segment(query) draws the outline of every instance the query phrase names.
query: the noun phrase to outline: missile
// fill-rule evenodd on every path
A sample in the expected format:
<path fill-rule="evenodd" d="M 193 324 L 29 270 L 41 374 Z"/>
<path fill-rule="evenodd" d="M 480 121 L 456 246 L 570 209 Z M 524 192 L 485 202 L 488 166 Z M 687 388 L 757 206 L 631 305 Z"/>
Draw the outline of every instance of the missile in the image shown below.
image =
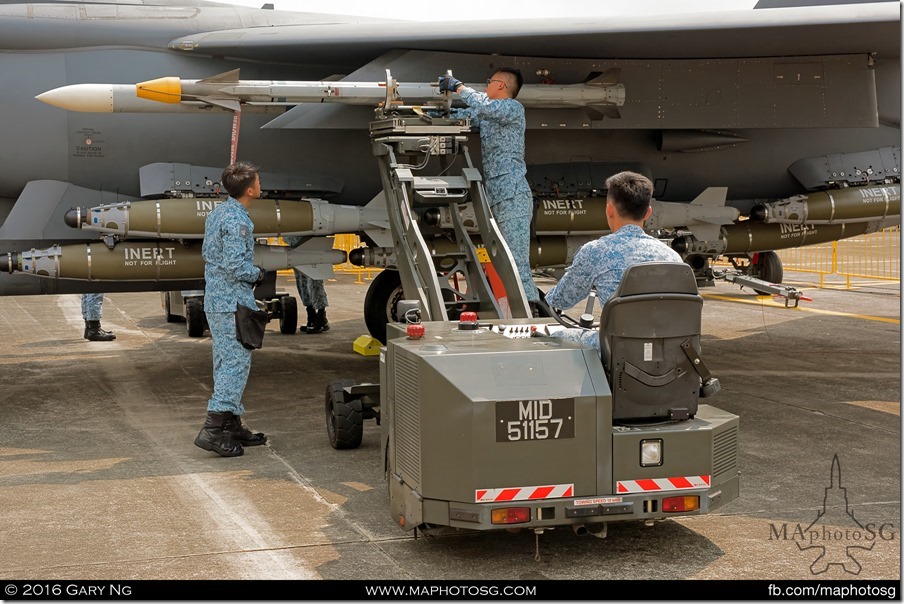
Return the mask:
<path fill-rule="evenodd" d="M 530 265 L 535 268 L 563 267 L 569 265 L 578 249 L 587 242 L 597 238 L 592 236 L 543 236 L 531 238 L 530 246 Z M 356 266 L 378 268 L 396 267 L 395 250 L 391 247 L 362 247 L 349 252 L 347 261 Z M 433 257 L 436 265 L 443 268 L 443 258 L 453 258 L 460 254 L 456 243 L 444 237 L 425 237 L 425 242 Z M 471 237 L 476 246 L 480 245 L 480 237 Z"/>
<path fill-rule="evenodd" d="M 0 267 L 11 273 L 19 271 L 45 278 L 91 281 L 130 281 L 195 280 L 204 278 L 204 263 L 200 244 L 186 246 L 170 241 L 120 242 L 112 248 L 102 243 L 56 245 L 46 249 L 7 253 L 5 259 L 0 260 Z M 254 245 L 254 263 L 270 272 L 295 267 L 314 278 L 324 278 L 332 273 L 332 265 L 346 262 L 346 254 L 343 250 L 323 249 L 324 242 L 331 245 L 324 237 L 310 240 L 311 246 L 303 245 L 293 249 L 286 246 Z"/>
<path fill-rule="evenodd" d="M 683 256 L 696 255 L 718 256 L 724 254 L 739 254 L 778 250 L 830 242 L 874 232 L 895 224 L 897 220 L 886 219 L 869 222 L 855 222 L 826 225 L 809 224 L 804 225 L 776 223 L 770 224 L 749 220 L 722 227 L 721 234 L 716 240 L 699 240 L 692 235 L 683 235 L 672 240 L 671 247 Z"/>
<path fill-rule="evenodd" d="M 751 210 L 750 220 L 766 223 L 799 224 L 831 224 L 874 221 L 888 217 L 900 215 L 900 184 L 892 185 L 855 186 L 800 195 L 777 201 L 755 205 Z"/>
<path fill-rule="evenodd" d="M 124 239 L 128 237 L 147 237 L 177 239 L 203 239 L 206 217 L 223 199 L 190 198 L 129 201 L 98 206 L 86 209 L 76 208 L 68 211 L 64 218 L 67 225 L 108 235 L 115 235 Z M 291 200 L 257 199 L 251 204 L 249 215 L 254 225 L 255 237 L 274 237 L 297 235 L 326 235 L 388 228 L 388 217 L 383 203 L 370 202 L 367 206 L 335 205 L 321 199 Z"/>
<path fill-rule="evenodd" d="M 127 112 L 137 113 L 234 111 L 283 112 L 286 108 L 303 103 L 334 103 L 375 106 L 387 99 L 386 82 L 324 81 L 281 81 L 239 80 L 239 69 L 198 80 L 164 77 L 135 84 L 86 83 L 70 85 L 50 90 L 34 97 L 42 102 L 71 111 L 96 113 Z M 579 84 L 527 84 L 522 87 L 518 99 L 525 107 L 554 109 L 582 107 L 588 111 L 607 115 L 626 101 L 624 84 L 616 83 L 618 73 L 602 75 Z M 436 103 L 442 100 L 436 83 L 398 83 L 394 93 L 409 103 Z M 466 84 L 480 91 L 484 84 Z"/>
<path fill-rule="evenodd" d="M 671 229 L 682 227 L 691 231 L 697 238 L 706 240 L 719 237 L 719 226 L 732 224 L 739 216 L 739 210 L 725 205 L 727 187 L 710 187 L 689 203 L 652 201 L 653 212 L 650 219 L 644 224 L 644 229 Z M 606 200 L 604 196 L 584 198 L 541 198 L 535 207 L 533 218 L 533 231 L 538 235 L 604 235 L 610 231 L 605 212 Z M 447 207 L 429 208 L 424 214 L 424 220 L 427 225 L 452 229 L 451 209 Z M 476 232 L 476 222 L 472 205 L 468 204 L 459 207 L 463 224 L 470 231 Z"/>
<path fill-rule="evenodd" d="M 719 236 L 721 226 L 733 225 L 740 215 L 739 209 L 725 205 L 727 192 L 727 187 L 710 187 L 689 203 L 664 202 L 652 201 L 653 212 L 651 216 L 644 224 L 644 228 L 649 230 L 660 229 L 671 229 L 682 227 L 689 229 L 696 238 L 706 240 L 712 239 Z"/>

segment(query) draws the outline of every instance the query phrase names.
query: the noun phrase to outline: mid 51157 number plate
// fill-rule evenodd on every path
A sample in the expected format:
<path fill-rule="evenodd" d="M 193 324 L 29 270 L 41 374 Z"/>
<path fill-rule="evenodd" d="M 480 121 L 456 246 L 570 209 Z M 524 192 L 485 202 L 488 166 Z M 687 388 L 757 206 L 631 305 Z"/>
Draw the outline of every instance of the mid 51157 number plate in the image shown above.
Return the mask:
<path fill-rule="evenodd" d="M 574 399 L 561 399 L 557 400 L 543 399 L 542 400 L 496 401 L 496 442 L 507 442 L 569 438 L 574 438 Z"/>

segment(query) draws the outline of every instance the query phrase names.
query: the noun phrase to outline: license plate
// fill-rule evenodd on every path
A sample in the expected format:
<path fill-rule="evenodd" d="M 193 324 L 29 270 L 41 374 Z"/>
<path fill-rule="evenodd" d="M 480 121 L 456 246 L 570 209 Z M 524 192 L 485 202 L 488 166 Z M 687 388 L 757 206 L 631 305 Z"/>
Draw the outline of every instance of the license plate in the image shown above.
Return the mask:
<path fill-rule="evenodd" d="M 557 400 L 543 399 L 538 400 L 496 401 L 496 442 L 509 442 L 574 438 L 574 399 L 561 399 Z"/>

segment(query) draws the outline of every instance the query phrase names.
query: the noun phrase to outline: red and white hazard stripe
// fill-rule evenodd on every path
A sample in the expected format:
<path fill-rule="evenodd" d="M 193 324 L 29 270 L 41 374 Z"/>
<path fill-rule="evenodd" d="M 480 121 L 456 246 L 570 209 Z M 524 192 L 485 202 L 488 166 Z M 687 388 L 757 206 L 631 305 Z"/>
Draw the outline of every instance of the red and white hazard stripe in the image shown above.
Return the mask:
<path fill-rule="evenodd" d="M 475 498 L 475 503 L 521 501 L 536 500 L 569 497 L 573 496 L 574 487 L 573 483 L 567 484 L 503 488 L 493 489 L 476 489 Z"/>
<path fill-rule="evenodd" d="M 657 492 L 701 488 L 710 486 L 710 475 L 703 475 L 701 476 L 687 476 L 664 478 L 632 480 L 616 482 L 616 493 L 623 493 Z"/>

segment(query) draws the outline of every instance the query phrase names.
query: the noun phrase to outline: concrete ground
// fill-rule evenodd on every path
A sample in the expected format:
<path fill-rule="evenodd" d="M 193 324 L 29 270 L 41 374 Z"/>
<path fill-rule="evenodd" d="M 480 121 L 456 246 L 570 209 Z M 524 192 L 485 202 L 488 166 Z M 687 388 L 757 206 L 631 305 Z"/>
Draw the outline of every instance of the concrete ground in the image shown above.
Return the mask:
<path fill-rule="evenodd" d="M 852 289 L 814 289 L 788 275 L 785 283 L 798 284 L 814 299 L 791 309 L 725 282 L 704 290 L 703 357 L 723 389 L 710 403 L 740 416 L 741 496 L 710 515 L 655 523 L 610 523 L 607 537 L 578 536 L 568 529 L 545 532 L 455 532 L 416 540 L 390 517 L 376 422 L 367 421 L 359 449 L 331 449 L 325 432 L 324 391 L 333 379 L 378 382 L 378 357 L 356 354 L 352 342 L 366 332 L 361 311 L 368 282 L 343 273 L 328 283 L 330 331 L 319 335 L 284 335 L 271 323 L 262 350 L 255 352 L 245 399 L 247 424 L 269 435 L 269 445 L 247 449 L 243 457 L 224 459 L 193 446 L 212 389 L 210 337 L 188 338 L 184 324 L 166 322 L 158 293 L 110 294 L 105 302 L 103 325 L 118 335 L 113 343 L 85 342 L 78 295 L 0 298 L 0 579 L 403 579 L 531 580 L 536 579 L 901 579 L 901 366 L 899 283 L 859 283 Z M 278 286 L 295 295 L 294 280 L 280 275 Z"/>

